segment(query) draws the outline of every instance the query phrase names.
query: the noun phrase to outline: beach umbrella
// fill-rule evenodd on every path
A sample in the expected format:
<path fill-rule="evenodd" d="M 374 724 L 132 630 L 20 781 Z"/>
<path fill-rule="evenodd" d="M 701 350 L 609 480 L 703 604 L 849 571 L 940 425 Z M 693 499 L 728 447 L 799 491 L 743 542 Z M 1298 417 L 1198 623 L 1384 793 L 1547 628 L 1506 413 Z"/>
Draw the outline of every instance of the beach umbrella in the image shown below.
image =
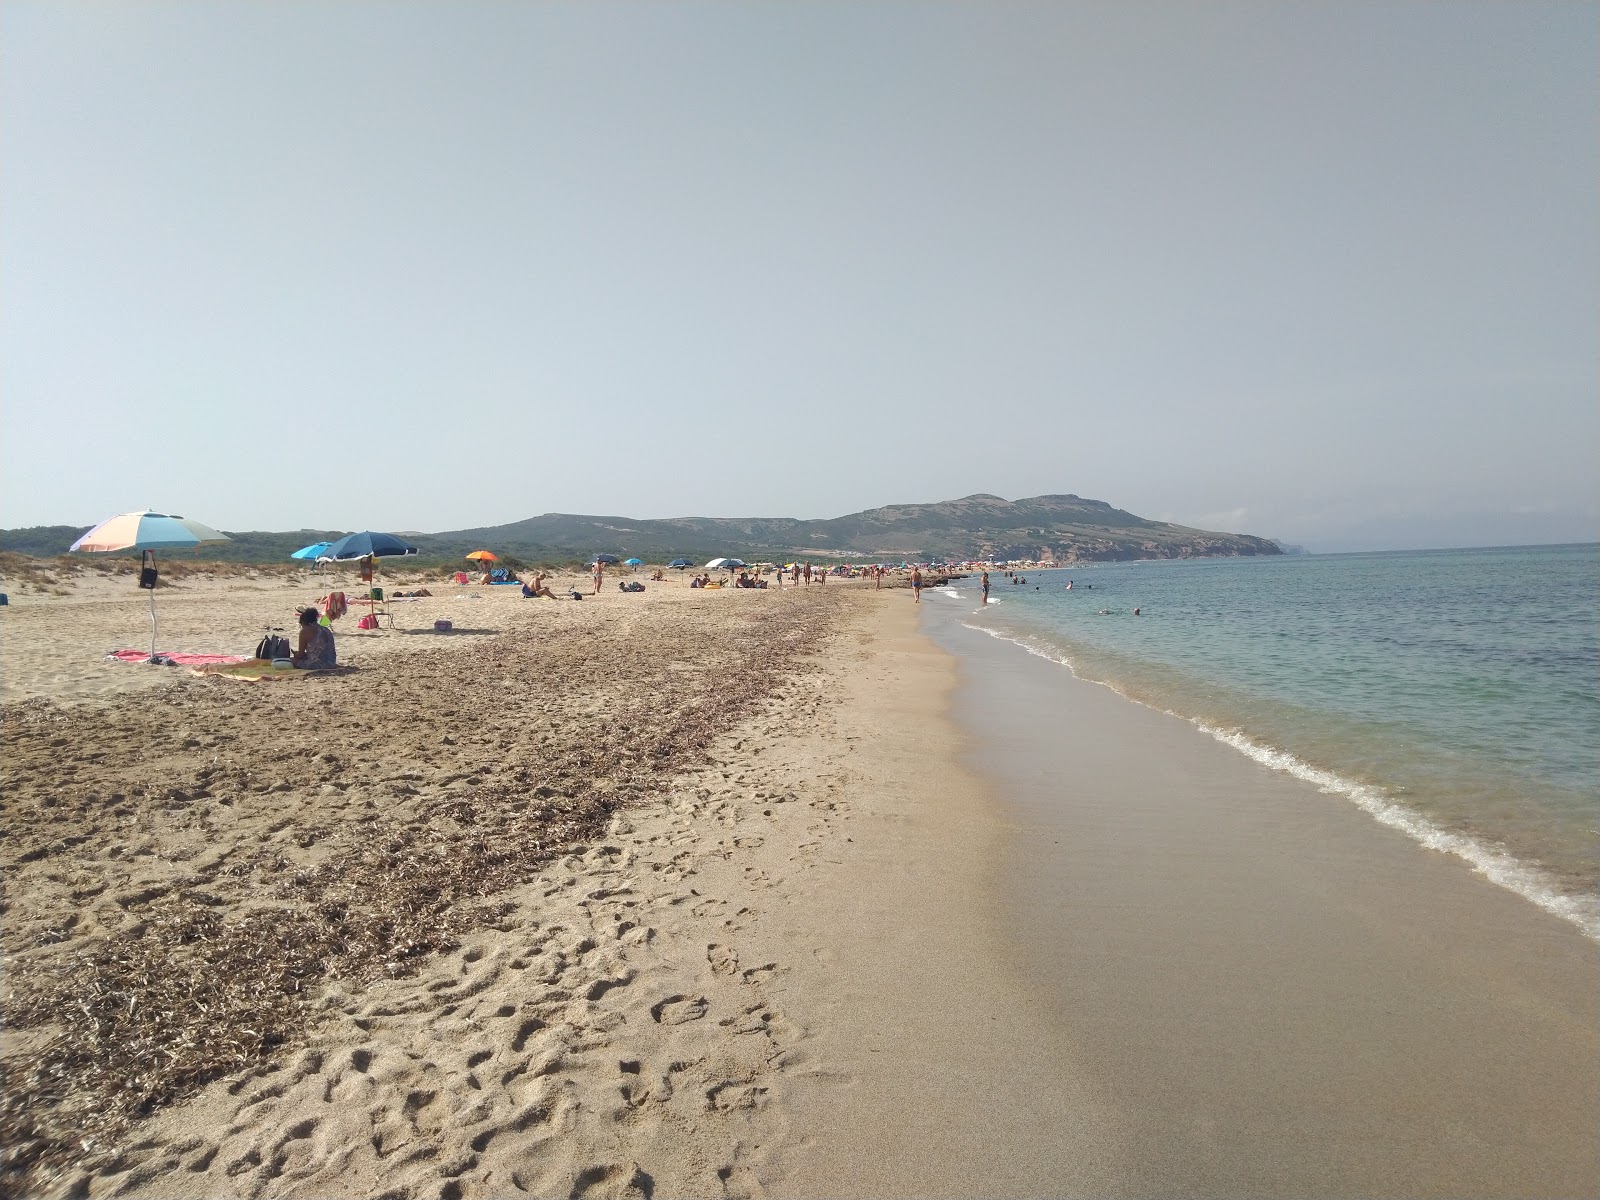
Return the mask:
<path fill-rule="evenodd" d="M 96 526 L 72 544 L 69 551 L 110 552 L 129 549 L 148 550 L 193 547 L 205 542 L 216 542 L 232 540 L 223 533 L 192 519 L 144 510 L 117 515 Z"/>
<path fill-rule="evenodd" d="M 415 555 L 419 552 L 417 547 L 391 534 L 371 531 L 363 531 L 350 534 L 332 544 L 326 552 L 328 558 L 334 561 L 346 561 Z M 371 585 L 373 572 L 364 570 L 363 581 L 369 584 L 367 601 L 369 605 L 369 616 L 373 613 L 378 596 Z"/>
<path fill-rule="evenodd" d="M 692 564 L 690 559 L 680 557 L 672 560 L 667 564 L 670 568 L 682 569 L 689 568 Z"/>
<path fill-rule="evenodd" d="M 134 549 L 144 552 L 144 566 L 149 568 L 150 611 L 152 634 L 150 662 L 156 661 L 157 620 L 155 598 L 154 550 L 195 547 L 203 543 L 230 541 L 228 536 L 200 522 L 187 518 L 145 510 L 117 515 L 93 528 L 72 544 L 69 550 L 103 553 Z M 147 586 L 146 573 L 141 569 L 140 587 Z"/>
<path fill-rule="evenodd" d="M 464 556 L 469 560 L 480 561 L 499 562 L 498 556 L 491 552 L 486 550 L 477 550 Z"/>
<path fill-rule="evenodd" d="M 706 569 L 727 569 L 744 567 L 748 565 L 743 560 L 732 557 L 718 557 L 705 564 Z"/>
<path fill-rule="evenodd" d="M 621 561 L 618 556 L 610 554 L 598 554 L 589 561 L 587 565 L 594 565 L 597 563 L 611 565 L 615 565 Z"/>
<path fill-rule="evenodd" d="M 326 555 L 326 551 L 331 547 L 332 542 L 322 541 L 302 548 L 292 553 L 290 557 L 297 560 L 317 559 Z"/>
<path fill-rule="evenodd" d="M 643 560 L 636 557 L 632 557 L 622 561 L 624 561 L 624 565 L 637 566 L 643 564 Z"/>
<path fill-rule="evenodd" d="M 412 555 L 419 553 L 417 547 L 391 534 L 367 531 L 350 534 L 328 546 L 327 556 L 335 561 L 347 561 L 370 557 L 386 557 Z"/>

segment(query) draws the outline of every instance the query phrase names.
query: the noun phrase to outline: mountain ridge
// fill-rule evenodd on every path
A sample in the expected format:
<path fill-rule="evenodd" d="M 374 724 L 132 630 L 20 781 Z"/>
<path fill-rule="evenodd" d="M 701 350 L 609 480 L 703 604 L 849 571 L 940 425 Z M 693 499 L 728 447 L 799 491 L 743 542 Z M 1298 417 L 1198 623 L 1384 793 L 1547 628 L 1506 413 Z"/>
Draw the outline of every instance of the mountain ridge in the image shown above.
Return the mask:
<path fill-rule="evenodd" d="M 1143 518 L 1102 501 L 1059 492 L 1012 501 L 990 493 L 975 493 L 955 499 L 924 504 L 892 504 L 832 518 L 811 520 L 791 517 L 714 517 L 634 518 L 618 515 L 546 513 L 509 523 L 410 536 L 426 559 L 454 559 L 481 547 L 525 561 L 567 561 L 601 551 L 655 559 L 733 554 L 750 559 L 807 557 L 867 561 L 905 560 L 1050 559 L 1063 563 L 1133 559 L 1277 555 L 1283 550 L 1268 538 L 1192 528 Z M 306 543 L 341 536 L 337 530 L 302 530 L 285 532 L 230 532 L 232 544 L 202 548 L 198 557 L 239 561 L 279 561 Z M 40 556 L 62 553 L 86 528 L 66 526 L 40 526 L 0 531 L 0 549 Z"/>

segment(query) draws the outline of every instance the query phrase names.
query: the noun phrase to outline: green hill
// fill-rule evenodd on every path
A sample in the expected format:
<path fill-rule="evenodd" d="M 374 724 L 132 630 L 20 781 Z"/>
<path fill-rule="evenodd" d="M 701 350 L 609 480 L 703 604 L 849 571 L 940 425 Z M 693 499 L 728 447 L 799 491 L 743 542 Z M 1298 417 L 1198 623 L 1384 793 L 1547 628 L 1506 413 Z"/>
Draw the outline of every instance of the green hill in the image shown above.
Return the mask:
<path fill-rule="evenodd" d="M 603 551 L 657 563 L 680 555 L 698 561 L 723 553 L 755 560 L 817 559 L 867 561 L 1002 559 L 1033 559 L 1047 552 L 1059 562 L 1279 554 L 1277 543 L 1259 537 L 1207 531 L 1147 520 L 1103 502 L 1070 495 L 1050 495 L 1012 501 L 985 493 L 933 504 L 893 505 L 826 520 L 783 518 L 686 518 L 653 519 L 550 513 L 503 525 L 406 536 L 418 545 L 424 562 L 454 562 L 473 549 L 485 548 L 526 563 L 575 561 Z M 340 537 L 339 531 L 303 530 L 288 532 L 230 532 L 232 544 L 202 548 L 196 557 L 251 562 L 282 561 L 303 544 Z M 48 526 L 0 531 L 0 549 L 41 557 L 62 553 L 86 527 Z"/>

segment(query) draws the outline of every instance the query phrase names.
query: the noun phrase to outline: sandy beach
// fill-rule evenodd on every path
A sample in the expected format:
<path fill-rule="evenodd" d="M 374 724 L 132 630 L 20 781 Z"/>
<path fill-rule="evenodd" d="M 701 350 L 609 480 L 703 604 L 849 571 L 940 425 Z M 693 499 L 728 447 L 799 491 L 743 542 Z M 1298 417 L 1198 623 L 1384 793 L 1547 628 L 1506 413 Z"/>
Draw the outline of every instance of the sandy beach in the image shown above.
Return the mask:
<path fill-rule="evenodd" d="M 98 648 L 140 644 L 144 600 L 95 579 L 79 593 L 15 605 L 6 614 L 6 1136 L 10 1190 L 41 1195 L 695 1195 L 927 1190 L 897 1157 L 876 1154 L 878 1120 L 924 1157 L 947 1143 L 953 1114 L 973 1107 L 983 1039 L 948 1019 L 952 1001 L 977 1019 L 1008 1010 L 984 968 L 982 908 L 947 890 L 956 875 L 976 888 L 995 829 L 942 716 L 953 680 L 948 659 L 917 637 L 908 593 L 845 588 L 695 592 L 678 579 L 640 595 L 525 602 L 510 589 L 453 590 L 404 612 L 398 629 L 339 639 L 351 675 L 250 682 L 102 661 Z M 161 599 L 163 649 L 227 652 L 289 618 L 327 582 L 302 578 L 237 586 L 206 581 Z M 963 1190 L 994 1187 L 992 1151 L 946 1176 Z M 1028 1028 L 1020 1008 L 1005 1021 L 1008 1047 Z M 466 632 L 431 634 L 436 611 Z"/>
<path fill-rule="evenodd" d="M 348 675 L 250 682 L 101 659 L 149 634 L 143 595 L 103 580 L 5 609 L 4 1116 L 7 1192 L 42 1196 L 640 1196 L 1585 1194 L 1596 1178 L 1582 1135 L 1594 1122 L 1593 946 L 1520 900 L 1458 871 L 1393 888 L 1424 853 L 1349 822 L 1331 850 L 1285 815 L 1277 778 L 1223 759 L 1197 759 L 1103 688 L 1066 714 L 1105 755 L 1074 780 L 1067 809 L 1036 746 L 1051 733 L 1052 680 L 1039 676 L 1026 754 L 985 725 L 984 665 L 931 639 L 907 592 L 844 586 L 697 593 L 679 578 L 636 595 L 531 602 L 506 589 L 450 589 L 399 612 L 395 628 L 339 638 Z M 195 582 L 160 594 L 164 649 L 236 653 L 328 587 L 324 578 Z M 1196 789 L 1257 840 L 1230 855 L 1196 853 L 1141 900 L 1136 844 L 1181 858 Z M 1254 872 L 1249 849 L 1285 835 L 1317 871 Z M 1340 870 L 1372 853 L 1374 866 L 1345 889 Z M 1152 922 L 1152 896 L 1193 923 Z M 1022 701 L 999 715 L 1020 731 L 1031 711 Z M 1386 905 L 1428 903 L 1396 924 Z M 1379 1081 L 1371 1119 L 1352 1115 Z M 1398 1035 L 1424 1029 L 1420 1056 Z"/>

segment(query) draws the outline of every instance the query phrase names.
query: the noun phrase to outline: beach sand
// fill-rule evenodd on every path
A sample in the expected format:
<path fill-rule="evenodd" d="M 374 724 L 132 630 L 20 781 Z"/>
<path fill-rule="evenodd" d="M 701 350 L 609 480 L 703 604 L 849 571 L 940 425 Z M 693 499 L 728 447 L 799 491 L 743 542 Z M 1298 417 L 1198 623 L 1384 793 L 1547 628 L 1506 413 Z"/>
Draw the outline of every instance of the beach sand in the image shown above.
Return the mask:
<path fill-rule="evenodd" d="M 4 1118 L 8 1190 L 58 1196 L 617 1196 L 1128 1195 L 1308 1193 L 1292 1152 L 1310 1128 L 1259 1114 L 1312 1111 L 1282 1070 L 1267 1094 L 1256 1076 L 1213 1072 L 1216 1026 L 1175 1022 L 1146 993 L 1232 995 L 1264 1031 L 1325 1059 L 1349 1056 L 1362 1028 L 1301 1019 L 1280 974 L 1195 975 L 1194 948 L 1140 939 L 1148 917 L 1104 871 L 1066 880 L 1036 845 L 1053 792 L 1030 792 L 988 757 L 988 732 L 957 700 L 958 661 L 925 635 L 907 592 L 845 587 L 699 593 L 680 577 L 640 595 L 526 602 L 509 589 L 446 590 L 376 635 L 339 638 L 351 675 L 250 683 L 100 661 L 103 649 L 140 645 L 144 596 L 82 591 L 2 609 L 5 706 Z M 236 651 L 327 588 L 326 579 L 263 580 L 162 590 L 162 649 Z M 1505 1035 L 1509 1012 L 1529 1018 L 1497 1062 L 1526 1048 L 1548 1060 L 1550 1023 L 1586 1011 L 1559 983 L 1591 962 L 1547 927 L 1519 962 L 1536 973 L 1457 1024 L 1466 1035 Z M 1206 906 L 1204 950 L 1259 944 L 1263 913 L 1200 868 L 1172 880 L 1161 901 Z M 1371 961 L 1334 996 L 1370 1016 L 1369 993 L 1429 1010 L 1462 1010 L 1461 977 L 1424 967 L 1410 992 Z M 1441 1177 L 1434 1194 L 1536 1194 L 1527 1180 L 1586 1179 L 1581 1159 L 1534 1177 L 1514 1150 Z M 1070 942 L 1096 969 L 1092 994 L 1059 976 L 1063 936 L 1092 908 L 1094 936 L 1141 947 L 1108 959 L 1106 942 Z M 1548 1108 L 1493 1081 L 1484 1090 L 1531 1133 Z M 1180 806 L 1195 772 L 1216 782 L 1217 764 L 1180 761 L 1161 784 Z M 1106 728 L 1122 750 L 1166 761 L 1144 728 Z M 1429 920 L 1451 929 L 1448 902 L 1404 929 L 1427 964 Z M 1315 1194 L 1360 1194 L 1373 1175 L 1325 1173 Z M 1521 1152 L 1527 1159 L 1566 1147 L 1580 1113 Z M 1403 1145 L 1416 1112 L 1391 1112 L 1374 1135 Z M 1125 777 L 1108 768 L 1096 788 L 1115 799 Z M 432 635 L 435 611 L 470 633 Z M 1397 1090 L 1414 1062 L 1392 1062 Z"/>
<path fill-rule="evenodd" d="M 944 719 L 952 664 L 916 634 L 908 595 L 847 588 L 693 592 L 679 579 L 640 595 L 526 602 L 507 589 L 422 604 L 405 629 L 339 641 L 354 674 L 245 683 L 166 668 L 103 663 L 89 646 L 138 645 L 143 597 L 105 596 L 106 584 L 12 608 L 5 616 L 6 708 L 6 1120 L 10 1187 L 51 1195 L 733 1195 L 994 1190 L 1013 1153 L 981 1130 L 998 1118 L 972 1080 L 1026 1039 L 1030 1015 L 988 974 L 979 888 L 998 829 Z M 162 648 L 225 652 L 282 622 L 326 580 L 199 585 L 162 607 Z M 954 1128 L 970 1162 L 925 1176 Z M 476 633 L 429 635 L 435 608 Z M 1071 1143 L 1051 1160 L 1085 1174 Z M 877 1130 L 901 1143 L 884 1155 Z"/>

